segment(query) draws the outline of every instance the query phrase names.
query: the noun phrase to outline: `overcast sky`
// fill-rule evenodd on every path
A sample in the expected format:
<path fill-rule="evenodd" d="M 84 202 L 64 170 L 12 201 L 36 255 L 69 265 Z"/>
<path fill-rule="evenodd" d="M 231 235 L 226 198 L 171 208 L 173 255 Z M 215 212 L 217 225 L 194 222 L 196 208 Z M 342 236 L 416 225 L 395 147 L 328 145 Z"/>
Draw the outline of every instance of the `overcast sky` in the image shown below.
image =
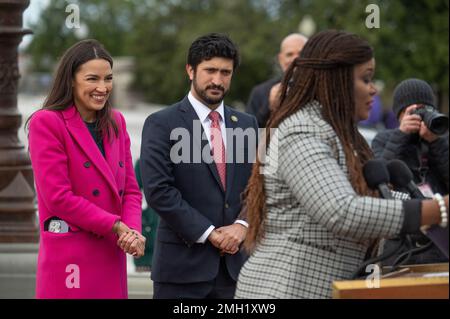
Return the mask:
<path fill-rule="evenodd" d="M 41 11 L 47 6 L 50 1 L 51 0 L 30 0 L 30 4 L 24 12 L 23 17 L 24 26 L 25 28 L 29 27 L 31 23 L 38 21 Z M 24 48 L 27 44 L 28 45 L 32 38 L 32 35 L 28 35 L 23 38 L 22 44 L 21 42 L 20 47 L 20 48 Z"/>

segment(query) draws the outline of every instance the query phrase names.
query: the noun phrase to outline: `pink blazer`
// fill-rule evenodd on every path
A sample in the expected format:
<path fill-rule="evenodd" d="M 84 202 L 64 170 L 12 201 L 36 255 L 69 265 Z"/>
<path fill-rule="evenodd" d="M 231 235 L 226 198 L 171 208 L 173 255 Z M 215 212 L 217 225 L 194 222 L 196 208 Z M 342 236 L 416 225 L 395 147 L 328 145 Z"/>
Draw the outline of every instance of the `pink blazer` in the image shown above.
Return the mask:
<path fill-rule="evenodd" d="M 113 115 L 119 129 L 119 138 L 113 136 L 112 140 L 103 139 L 105 154 L 104 158 L 74 105 L 62 111 L 41 110 L 34 114 L 30 122 L 29 131 L 29 149 L 35 180 L 38 201 L 40 232 L 40 241 L 37 270 L 36 298 L 127 298 L 127 284 L 126 255 L 117 245 L 117 236 L 112 233 L 113 224 L 119 219 L 131 228 L 141 231 L 141 204 L 142 196 L 135 178 L 130 150 L 130 140 L 126 130 L 125 121 L 121 113 L 113 110 Z M 69 222 L 71 232 L 60 234 L 44 231 L 44 222 L 54 216 Z"/>

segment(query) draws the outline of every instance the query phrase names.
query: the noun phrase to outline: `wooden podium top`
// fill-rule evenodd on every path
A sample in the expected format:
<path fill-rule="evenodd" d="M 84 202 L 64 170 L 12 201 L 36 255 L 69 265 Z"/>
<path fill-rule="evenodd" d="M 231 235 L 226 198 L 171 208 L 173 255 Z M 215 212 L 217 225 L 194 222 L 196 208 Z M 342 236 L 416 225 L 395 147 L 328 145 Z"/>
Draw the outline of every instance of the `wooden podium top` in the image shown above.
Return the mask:
<path fill-rule="evenodd" d="M 333 294 L 333 298 L 340 299 L 449 299 L 449 263 L 443 263 L 441 264 L 432 264 L 404 266 L 400 267 L 399 271 L 382 275 L 378 282 L 372 279 L 362 280 L 336 281 L 332 283 Z"/>

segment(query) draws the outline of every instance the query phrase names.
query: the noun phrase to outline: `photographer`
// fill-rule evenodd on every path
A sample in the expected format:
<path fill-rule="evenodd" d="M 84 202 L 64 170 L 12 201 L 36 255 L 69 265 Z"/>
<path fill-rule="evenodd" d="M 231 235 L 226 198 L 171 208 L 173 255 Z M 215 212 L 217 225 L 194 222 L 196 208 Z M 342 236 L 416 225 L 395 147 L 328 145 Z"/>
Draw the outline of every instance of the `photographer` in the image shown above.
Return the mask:
<path fill-rule="evenodd" d="M 449 151 L 448 136 L 448 118 L 438 113 L 435 107 L 435 101 L 432 89 L 427 82 L 417 79 L 407 79 L 398 84 L 394 91 L 393 102 L 393 110 L 400 123 L 399 128 L 380 132 L 373 140 L 372 147 L 375 157 L 387 160 L 397 159 L 404 161 L 413 174 L 415 182 L 425 197 L 432 197 L 433 193 L 448 194 L 449 186 L 449 162 L 448 155 Z M 448 260 L 434 245 L 425 252 L 415 256 L 409 260 L 409 264 L 442 262 Z M 421 234 L 412 236 L 414 246 L 418 247 L 426 245 L 429 239 Z M 388 240 L 384 248 L 386 250 L 396 244 L 393 240 Z M 387 260 L 385 264 L 390 264 L 391 260 Z M 408 250 L 404 247 L 403 251 Z"/>
<path fill-rule="evenodd" d="M 448 194 L 449 184 L 449 162 L 448 157 L 449 147 L 447 130 L 440 136 L 432 132 L 427 126 L 419 113 L 432 112 L 431 108 L 424 111 L 424 106 L 432 106 L 436 116 L 435 102 L 432 89 L 429 84 L 422 80 L 416 79 L 409 79 L 400 83 L 394 90 L 393 105 L 393 110 L 400 122 L 399 128 L 378 133 L 372 142 L 372 146 L 375 156 L 386 160 L 399 159 L 406 163 L 414 175 L 414 182 L 418 185 L 424 196 L 429 197 L 434 193 Z M 440 118 L 445 121 L 449 119 Z"/>

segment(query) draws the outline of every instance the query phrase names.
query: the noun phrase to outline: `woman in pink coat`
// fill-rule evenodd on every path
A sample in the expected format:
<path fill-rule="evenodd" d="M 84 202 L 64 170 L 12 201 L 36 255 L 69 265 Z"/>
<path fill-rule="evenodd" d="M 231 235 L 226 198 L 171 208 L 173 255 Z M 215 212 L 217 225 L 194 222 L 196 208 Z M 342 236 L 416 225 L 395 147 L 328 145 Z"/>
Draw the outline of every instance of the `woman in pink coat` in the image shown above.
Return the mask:
<path fill-rule="evenodd" d="M 143 255 L 145 239 L 141 234 L 141 194 L 135 178 L 130 151 L 130 141 L 123 116 L 110 108 L 109 99 L 112 88 L 112 58 L 99 42 L 93 40 L 84 40 L 71 47 L 61 59 L 52 88 L 41 110 L 33 114 L 29 122 L 29 150 L 35 178 L 38 201 L 40 228 L 40 243 L 37 270 L 36 298 L 127 298 L 126 252 L 138 257 Z"/>

